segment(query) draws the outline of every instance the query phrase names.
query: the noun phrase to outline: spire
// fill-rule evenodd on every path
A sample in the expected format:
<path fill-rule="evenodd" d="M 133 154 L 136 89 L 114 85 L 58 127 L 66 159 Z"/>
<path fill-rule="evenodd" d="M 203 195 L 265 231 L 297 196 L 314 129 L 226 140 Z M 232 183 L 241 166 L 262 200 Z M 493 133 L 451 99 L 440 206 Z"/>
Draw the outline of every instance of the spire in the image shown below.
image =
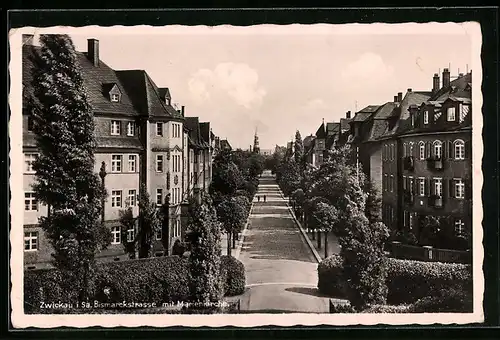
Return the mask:
<path fill-rule="evenodd" d="M 254 142 L 253 151 L 254 153 L 258 153 L 260 152 L 259 141 L 257 133 L 257 125 L 255 128 Z"/>

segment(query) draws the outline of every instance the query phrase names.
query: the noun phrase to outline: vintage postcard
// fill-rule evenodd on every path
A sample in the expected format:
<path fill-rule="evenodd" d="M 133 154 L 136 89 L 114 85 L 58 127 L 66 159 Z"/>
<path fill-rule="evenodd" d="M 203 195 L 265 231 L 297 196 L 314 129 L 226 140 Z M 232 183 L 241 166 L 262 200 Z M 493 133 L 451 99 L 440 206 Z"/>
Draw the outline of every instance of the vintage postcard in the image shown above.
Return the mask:
<path fill-rule="evenodd" d="M 482 170 L 481 28 L 477 22 L 448 23 L 271 25 L 235 26 L 28 27 L 10 30 L 10 144 L 12 321 L 15 328 L 179 326 L 237 326 L 463 324 L 483 321 Z"/>

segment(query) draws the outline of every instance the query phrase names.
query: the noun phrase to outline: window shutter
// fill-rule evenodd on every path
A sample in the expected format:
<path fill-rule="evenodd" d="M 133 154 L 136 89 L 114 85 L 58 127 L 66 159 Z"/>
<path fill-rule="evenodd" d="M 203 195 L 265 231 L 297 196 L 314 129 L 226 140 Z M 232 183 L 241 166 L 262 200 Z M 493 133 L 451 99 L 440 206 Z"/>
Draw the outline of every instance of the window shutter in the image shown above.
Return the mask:
<path fill-rule="evenodd" d="M 427 178 L 425 180 L 425 187 L 424 191 L 425 189 L 424 195 L 430 195 L 430 180 L 431 179 Z"/>
<path fill-rule="evenodd" d="M 447 180 L 448 184 L 448 194 L 450 198 L 453 198 L 454 196 L 454 183 L 453 179 L 449 179 Z"/>
<path fill-rule="evenodd" d="M 452 142 L 450 141 L 449 141 L 446 143 L 448 148 L 447 151 L 447 155 L 449 159 L 453 159 L 454 157 L 453 152 L 454 154 L 454 147 Z"/>
<path fill-rule="evenodd" d="M 432 143 L 428 142 L 426 144 L 426 157 L 429 158 L 431 157 L 431 144 Z"/>
<path fill-rule="evenodd" d="M 464 183 L 465 198 L 469 200 L 472 198 L 472 192 L 471 179 L 466 179 L 465 178 Z"/>
<path fill-rule="evenodd" d="M 465 146 L 464 144 L 465 152 L 465 159 L 471 159 L 472 154 L 471 145 L 471 141 L 465 141 Z"/>
<path fill-rule="evenodd" d="M 448 181 L 445 179 L 442 180 L 442 185 L 441 192 L 442 192 L 441 196 L 443 197 L 447 196 L 447 190 L 446 192 L 448 185 L 447 187 Z"/>

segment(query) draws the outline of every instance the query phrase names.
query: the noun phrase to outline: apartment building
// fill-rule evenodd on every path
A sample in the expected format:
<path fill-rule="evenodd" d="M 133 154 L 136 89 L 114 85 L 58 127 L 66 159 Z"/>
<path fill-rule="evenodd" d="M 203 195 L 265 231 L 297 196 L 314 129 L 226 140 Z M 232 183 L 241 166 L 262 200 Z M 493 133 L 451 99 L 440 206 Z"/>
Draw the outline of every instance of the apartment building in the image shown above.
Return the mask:
<path fill-rule="evenodd" d="M 119 260 L 127 258 L 123 244 L 134 238 L 138 227 L 124 232 L 119 221 L 120 211 L 131 207 L 135 216 L 139 214 L 138 207 L 140 184 L 146 185 L 152 201 L 159 206 L 168 199 L 170 206 L 170 224 L 155 236 L 154 249 L 157 256 L 169 254 L 175 241 L 183 238 L 181 205 L 192 192 L 190 186 L 194 179 L 194 172 L 201 173 L 200 187 L 207 189 L 211 179 L 211 165 L 209 149 L 210 135 L 206 143 L 200 134 L 198 143 L 201 149 L 190 148 L 189 127 L 184 116 L 184 107 L 177 111 L 172 105 L 172 98 L 169 88 L 159 88 L 144 70 L 114 71 L 99 58 L 99 41 L 89 38 L 87 53 L 77 52 L 79 64 L 95 120 L 95 134 L 97 143 L 95 171 L 100 174 L 109 195 L 103 204 L 105 225 L 111 229 L 112 244 L 98 254 L 99 260 Z M 37 226 L 38 218 L 47 214 L 47 208 L 38 202 L 31 188 L 35 175 L 31 166 L 37 155 L 37 147 L 32 128 L 33 123 L 27 108 L 27 101 L 32 94 L 31 71 L 34 66 L 30 58 L 38 47 L 25 44 L 23 51 L 23 150 L 25 161 L 23 188 L 25 192 L 24 234 L 25 246 L 24 261 L 27 268 L 38 268 L 50 265 L 51 257 L 51 247 L 42 230 Z M 203 132 L 209 127 L 209 123 L 204 123 Z"/>

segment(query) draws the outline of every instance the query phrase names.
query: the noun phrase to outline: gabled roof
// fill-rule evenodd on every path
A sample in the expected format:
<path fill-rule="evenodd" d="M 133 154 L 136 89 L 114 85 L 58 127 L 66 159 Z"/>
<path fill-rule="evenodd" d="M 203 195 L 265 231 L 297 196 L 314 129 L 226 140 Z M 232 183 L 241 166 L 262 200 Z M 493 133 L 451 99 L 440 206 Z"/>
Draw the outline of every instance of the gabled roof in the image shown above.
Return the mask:
<path fill-rule="evenodd" d="M 323 122 L 318 129 L 315 134 L 316 138 L 323 139 L 327 138 L 326 137 L 326 130 L 324 122 Z"/>
<path fill-rule="evenodd" d="M 222 139 L 224 140 L 220 140 L 220 143 L 221 149 L 230 150 L 232 150 L 232 148 L 230 144 L 227 139 Z"/>
<path fill-rule="evenodd" d="M 370 105 L 355 113 L 355 115 L 352 119 L 352 122 L 363 122 L 370 118 L 380 107 L 380 105 Z"/>
<path fill-rule="evenodd" d="M 114 70 L 101 61 L 96 67 L 87 57 L 87 53 L 76 52 L 77 62 L 81 69 L 82 76 L 87 93 L 88 100 L 94 112 L 123 114 L 136 116 L 140 114 L 133 104 L 121 81 Z M 34 66 L 32 58 L 38 52 L 42 49 L 38 46 L 24 45 L 22 50 L 23 94 L 23 107 L 26 107 L 29 98 L 33 95 L 32 76 L 32 71 Z M 104 84 L 115 84 L 122 94 L 120 102 L 111 102 L 109 98 L 109 91 L 106 91 Z"/>
<path fill-rule="evenodd" d="M 162 99 L 171 99 L 171 97 L 170 93 L 169 88 L 158 88 L 158 90 L 159 94 Z"/>
<path fill-rule="evenodd" d="M 305 149 L 310 147 L 312 144 L 315 138 L 313 135 L 308 135 L 310 136 L 306 136 L 303 141 L 303 145 Z"/>
<path fill-rule="evenodd" d="M 182 116 L 170 105 L 164 101 L 157 86 L 154 82 L 144 70 L 125 70 L 121 71 L 116 71 L 116 73 L 124 85 L 137 110 L 153 117 L 169 117 L 182 118 Z"/>
<path fill-rule="evenodd" d="M 331 123 L 327 123 L 326 128 L 326 133 L 327 135 L 338 134 L 340 131 L 340 123 L 336 123 L 332 122 Z"/>
<path fill-rule="evenodd" d="M 200 126 L 200 135 L 204 143 L 208 144 L 210 143 L 210 123 L 208 122 L 203 122 L 199 124 Z"/>
<path fill-rule="evenodd" d="M 377 120 L 381 119 L 384 120 L 388 118 L 393 116 L 393 113 L 395 109 L 399 106 L 398 103 L 392 102 L 388 102 L 380 106 L 379 110 L 377 111 L 373 117 L 373 119 Z"/>

